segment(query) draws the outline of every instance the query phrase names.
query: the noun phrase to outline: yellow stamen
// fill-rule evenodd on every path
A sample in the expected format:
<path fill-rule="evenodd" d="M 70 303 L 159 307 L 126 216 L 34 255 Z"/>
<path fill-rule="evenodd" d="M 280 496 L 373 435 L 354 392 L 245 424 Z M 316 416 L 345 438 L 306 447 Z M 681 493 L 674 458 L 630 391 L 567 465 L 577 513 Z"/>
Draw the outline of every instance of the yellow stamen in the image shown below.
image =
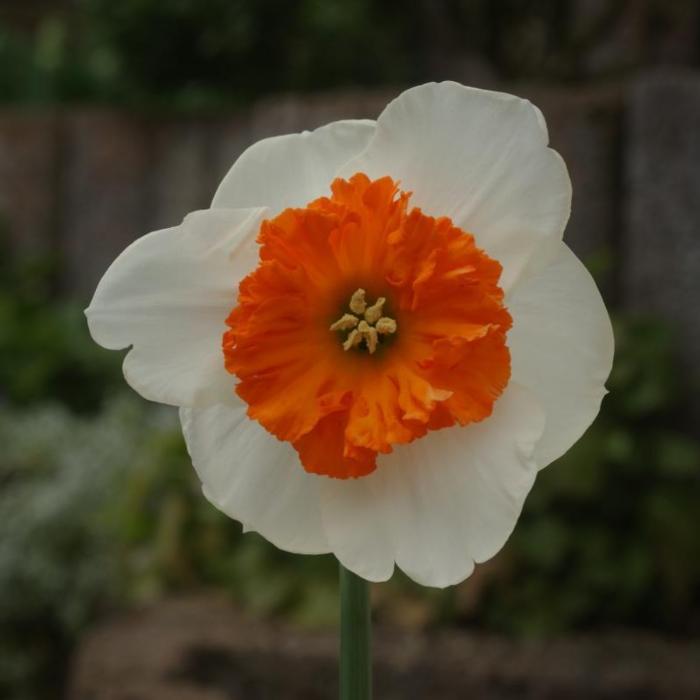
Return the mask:
<path fill-rule="evenodd" d="M 349 309 L 354 313 L 345 313 L 336 321 L 330 325 L 330 331 L 350 331 L 342 345 L 345 351 L 361 346 L 363 342 L 370 354 L 374 354 L 379 346 L 379 336 L 392 334 L 397 331 L 397 324 L 395 320 L 386 316 L 382 316 L 383 309 L 386 299 L 382 296 L 372 305 L 368 307 L 365 297 L 365 290 L 359 288 L 352 294 L 349 304 Z"/>
<path fill-rule="evenodd" d="M 378 338 L 376 329 L 363 320 L 358 324 L 357 330 L 364 340 L 371 355 L 376 351 Z"/>
<path fill-rule="evenodd" d="M 397 324 L 395 320 L 389 317 L 382 317 L 376 322 L 375 326 L 377 333 L 382 334 L 392 334 L 396 332 L 397 328 Z"/>
<path fill-rule="evenodd" d="M 359 315 L 364 313 L 367 305 L 365 299 L 365 290 L 360 288 L 353 293 L 349 305 L 350 310 L 354 313 Z"/>
<path fill-rule="evenodd" d="M 356 327 L 359 323 L 359 319 L 355 316 L 351 314 L 346 313 L 338 320 L 331 325 L 330 328 L 331 331 L 341 331 L 350 330 Z"/>
<path fill-rule="evenodd" d="M 375 304 L 366 309 L 364 316 L 366 321 L 370 324 L 376 323 L 378 319 L 382 316 L 382 308 L 386 301 L 385 297 L 380 297 Z"/>
<path fill-rule="evenodd" d="M 378 335 L 376 329 L 370 326 L 368 333 L 365 338 L 366 343 L 370 354 L 372 354 L 376 351 L 378 343 Z"/>
<path fill-rule="evenodd" d="M 363 335 L 355 328 L 348 336 L 348 337 L 343 344 L 343 350 L 347 351 L 361 343 L 363 339 Z"/>

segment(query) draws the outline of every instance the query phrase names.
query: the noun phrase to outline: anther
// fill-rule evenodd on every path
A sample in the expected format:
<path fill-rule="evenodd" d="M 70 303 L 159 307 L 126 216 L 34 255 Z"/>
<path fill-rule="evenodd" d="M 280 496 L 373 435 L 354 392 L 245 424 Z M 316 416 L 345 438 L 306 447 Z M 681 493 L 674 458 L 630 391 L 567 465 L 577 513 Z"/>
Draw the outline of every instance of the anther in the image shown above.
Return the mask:
<path fill-rule="evenodd" d="M 373 327 L 369 327 L 368 334 L 364 337 L 370 354 L 372 354 L 376 351 L 378 343 L 378 335 L 376 329 Z"/>
<path fill-rule="evenodd" d="M 367 306 L 365 299 L 365 290 L 360 288 L 352 294 L 350 302 L 349 307 L 352 312 L 356 314 L 363 314 Z"/>
<path fill-rule="evenodd" d="M 382 317 L 376 322 L 375 327 L 377 333 L 382 334 L 392 334 L 396 332 L 397 328 L 397 324 L 395 320 L 391 318 L 387 317 Z"/>
<path fill-rule="evenodd" d="M 386 300 L 384 297 L 380 297 L 375 304 L 367 308 L 364 314 L 365 320 L 370 324 L 374 324 L 382 315 L 382 310 Z"/>
<path fill-rule="evenodd" d="M 365 341 L 370 354 L 373 354 L 376 350 L 378 341 L 378 337 L 376 329 L 363 320 L 358 324 L 357 331 Z"/>
<path fill-rule="evenodd" d="M 346 313 L 338 320 L 331 325 L 330 328 L 331 331 L 343 331 L 353 329 L 358 325 L 359 319 L 355 316 L 351 314 Z"/>
<path fill-rule="evenodd" d="M 347 351 L 360 344 L 364 337 L 358 329 L 352 330 L 343 344 L 343 350 Z"/>
<path fill-rule="evenodd" d="M 368 307 L 364 289 L 357 289 L 352 295 L 348 306 L 352 312 L 343 314 L 340 318 L 330 325 L 330 331 L 349 332 L 341 346 L 347 351 L 360 346 L 364 343 L 369 353 L 374 354 L 379 347 L 380 335 L 389 335 L 397 332 L 397 324 L 395 320 L 387 316 L 382 316 L 383 308 L 386 302 L 385 298 L 381 297 L 372 305 Z"/>

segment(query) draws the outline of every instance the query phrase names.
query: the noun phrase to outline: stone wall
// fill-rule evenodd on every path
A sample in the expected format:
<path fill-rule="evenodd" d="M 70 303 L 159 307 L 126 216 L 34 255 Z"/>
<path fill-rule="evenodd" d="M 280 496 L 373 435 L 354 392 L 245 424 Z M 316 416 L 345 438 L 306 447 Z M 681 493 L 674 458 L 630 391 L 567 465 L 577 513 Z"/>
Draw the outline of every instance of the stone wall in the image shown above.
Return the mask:
<path fill-rule="evenodd" d="M 38 113 L 8 109 L 0 110 L 0 214 L 6 218 L 13 246 L 22 253 L 51 253 L 61 261 L 59 287 L 66 294 L 85 304 L 102 272 L 128 242 L 150 230 L 179 223 L 185 212 L 207 206 L 221 176 L 247 145 L 265 136 L 312 128 L 337 118 L 375 117 L 397 90 L 378 92 L 275 97 L 235 113 L 195 118 L 174 118 L 95 108 L 84 108 Z M 503 88 L 528 97 L 541 107 L 548 121 L 551 144 L 565 157 L 574 185 L 573 213 L 565 236 L 572 248 L 597 271 L 608 302 L 634 310 L 652 311 L 673 320 L 680 333 L 682 352 L 689 363 L 700 354 L 700 167 L 700 74 L 674 71 L 650 73 L 621 85 L 566 90 L 513 86 Z"/>

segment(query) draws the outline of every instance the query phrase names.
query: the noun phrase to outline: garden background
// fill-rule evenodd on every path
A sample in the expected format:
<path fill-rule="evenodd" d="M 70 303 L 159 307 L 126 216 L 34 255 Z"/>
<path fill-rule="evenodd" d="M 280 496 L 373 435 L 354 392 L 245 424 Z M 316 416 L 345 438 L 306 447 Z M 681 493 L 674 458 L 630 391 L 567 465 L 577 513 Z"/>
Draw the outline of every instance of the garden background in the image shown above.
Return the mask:
<path fill-rule="evenodd" d="M 265 136 L 314 127 L 340 117 L 372 117 L 408 84 L 446 78 L 529 97 L 543 109 L 552 144 L 568 162 L 574 186 L 573 213 L 565 238 L 594 274 L 614 315 L 618 354 L 600 418 L 571 452 L 540 475 L 514 535 L 501 553 L 460 586 L 443 591 L 421 589 L 400 574 L 372 591 L 377 625 L 377 698 L 700 698 L 700 404 L 697 367 L 700 338 L 700 3 L 689 0 L 498 0 L 383 0 L 0 0 L 0 697 L 12 700 L 332 698 L 335 693 L 336 564 L 332 558 L 288 556 L 221 515 L 202 497 L 172 411 L 147 403 L 128 390 L 120 374 L 120 357 L 91 343 L 82 312 L 101 273 L 126 243 L 152 229 L 178 223 L 189 210 L 206 207 L 221 176 L 247 145 Z"/>

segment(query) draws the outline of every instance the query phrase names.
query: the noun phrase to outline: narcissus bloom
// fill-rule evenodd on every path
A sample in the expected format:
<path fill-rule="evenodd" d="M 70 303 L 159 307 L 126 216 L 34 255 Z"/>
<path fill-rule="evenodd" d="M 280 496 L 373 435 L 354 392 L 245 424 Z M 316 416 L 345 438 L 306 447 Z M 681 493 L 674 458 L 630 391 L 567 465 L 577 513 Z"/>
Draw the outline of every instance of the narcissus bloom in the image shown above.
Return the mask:
<path fill-rule="evenodd" d="M 345 566 L 370 581 L 387 580 L 396 564 L 420 584 L 453 585 L 500 549 L 512 530 L 538 470 L 566 452 L 598 413 L 614 351 L 609 318 L 591 276 L 561 240 L 570 209 L 571 186 L 563 160 L 549 147 L 544 117 L 528 100 L 442 82 L 404 91 L 375 121 L 340 121 L 312 131 L 262 140 L 245 151 L 222 181 L 210 209 L 189 214 L 180 226 L 148 234 L 127 248 L 102 278 L 87 313 L 92 338 L 109 349 L 131 348 L 123 363 L 127 382 L 147 399 L 179 406 L 185 439 L 206 495 L 215 506 L 285 550 L 303 553 L 333 552 Z"/>

